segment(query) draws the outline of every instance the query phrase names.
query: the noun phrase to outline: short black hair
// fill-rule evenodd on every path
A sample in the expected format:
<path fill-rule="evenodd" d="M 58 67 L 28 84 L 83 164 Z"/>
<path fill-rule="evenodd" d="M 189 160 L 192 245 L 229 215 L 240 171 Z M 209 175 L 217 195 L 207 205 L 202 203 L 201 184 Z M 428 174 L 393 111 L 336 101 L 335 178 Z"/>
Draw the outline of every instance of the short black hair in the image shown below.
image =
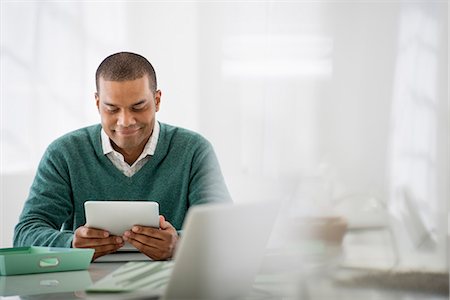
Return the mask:
<path fill-rule="evenodd" d="M 96 84 L 97 92 L 99 92 L 99 80 L 101 76 L 104 80 L 113 81 L 125 81 L 139 79 L 148 74 L 150 88 L 152 92 L 155 92 L 157 88 L 157 83 L 155 71 L 150 62 L 144 57 L 138 54 L 129 52 L 118 52 L 107 57 L 101 62 L 96 72 Z"/>

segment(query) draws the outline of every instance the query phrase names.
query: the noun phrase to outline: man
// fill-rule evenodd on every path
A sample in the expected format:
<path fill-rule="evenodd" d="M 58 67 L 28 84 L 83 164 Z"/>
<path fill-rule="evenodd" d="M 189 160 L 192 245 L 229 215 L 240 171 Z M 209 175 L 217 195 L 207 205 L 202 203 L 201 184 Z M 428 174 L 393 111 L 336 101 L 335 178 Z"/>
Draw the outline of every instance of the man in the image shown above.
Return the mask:
<path fill-rule="evenodd" d="M 83 248 L 95 248 L 94 259 L 116 251 L 127 242 L 154 260 L 164 260 L 172 257 L 178 238 L 177 230 L 180 230 L 186 213 L 190 206 L 211 202 L 231 201 L 216 157 L 210 143 L 198 134 L 156 121 L 155 114 L 160 109 L 161 91 L 157 89 L 156 75 L 152 65 L 141 55 L 122 51 L 107 57 L 97 69 L 95 101 L 101 118 L 101 123 L 71 132 L 53 142 L 47 149 L 40 163 L 27 200 L 14 233 L 14 246 L 28 246 L 32 245 Z M 85 227 L 84 204 L 85 200 L 150 200 L 160 203 L 160 229 L 141 226 L 135 226 L 120 236 L 112 236 L 106 231 Z"/>

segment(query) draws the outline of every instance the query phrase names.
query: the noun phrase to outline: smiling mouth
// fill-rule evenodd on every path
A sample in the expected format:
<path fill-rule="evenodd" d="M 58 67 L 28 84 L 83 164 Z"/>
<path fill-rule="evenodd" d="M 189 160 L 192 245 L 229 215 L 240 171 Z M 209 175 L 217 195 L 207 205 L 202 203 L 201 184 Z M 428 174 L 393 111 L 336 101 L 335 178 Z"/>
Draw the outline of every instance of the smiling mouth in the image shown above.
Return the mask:
<path fill-rule="evenodd" d="M 140 129 L 141 128 L 121 128 L 123 129 L 118 129 L 114 130 L 115 133 L 120 135 L 127 136 L 136 134 Z"/>

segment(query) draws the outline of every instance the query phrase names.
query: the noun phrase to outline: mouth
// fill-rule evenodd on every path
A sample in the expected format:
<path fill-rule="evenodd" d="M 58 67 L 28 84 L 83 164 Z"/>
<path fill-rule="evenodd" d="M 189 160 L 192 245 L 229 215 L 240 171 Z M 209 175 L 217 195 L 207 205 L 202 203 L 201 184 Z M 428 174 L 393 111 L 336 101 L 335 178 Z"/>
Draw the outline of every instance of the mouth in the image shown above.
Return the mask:
<path fill-rule="evenodd" d="M 124 136 L 130 136 L 135 134 L 141 129 L 138 127 L 130 127 L 128 128 L 121 128 L 113 130 L 116 134 Z"/>

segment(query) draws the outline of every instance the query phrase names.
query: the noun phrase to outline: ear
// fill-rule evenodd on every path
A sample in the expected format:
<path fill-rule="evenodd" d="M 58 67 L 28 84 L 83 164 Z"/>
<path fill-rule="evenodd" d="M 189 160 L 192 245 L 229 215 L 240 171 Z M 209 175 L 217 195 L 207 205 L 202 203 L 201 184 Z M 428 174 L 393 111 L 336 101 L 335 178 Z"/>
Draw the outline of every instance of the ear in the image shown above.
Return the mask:
<path fill-rule="evenodd" d="M 100 101 L 98 92 L 95 92 L 95 98 L 97 109 L 100 110 L 99 105 L 99 101 Z"/>
<path fill-rule="evenodd" d="M 161 97 L 162 94 L 160 90 L 157 90 L 154 95 L 155 102 L 156 112 L 160 111 L 159 110 L 160 105 Z"/>

